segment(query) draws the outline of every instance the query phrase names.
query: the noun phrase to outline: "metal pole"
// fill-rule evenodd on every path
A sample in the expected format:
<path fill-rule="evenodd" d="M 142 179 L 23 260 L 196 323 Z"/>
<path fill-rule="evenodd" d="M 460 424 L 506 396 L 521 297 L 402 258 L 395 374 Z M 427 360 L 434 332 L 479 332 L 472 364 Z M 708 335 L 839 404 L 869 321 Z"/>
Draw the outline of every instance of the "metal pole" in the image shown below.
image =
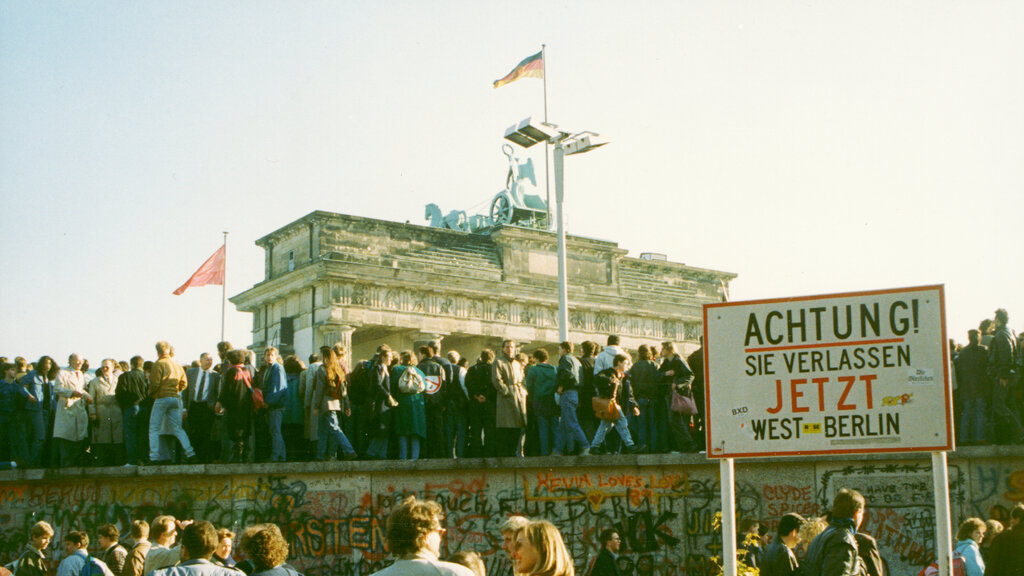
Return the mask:
<path fill-rule="evenodd" d="M 568 316 L 567 281 L 566 236 L 565 232 L 563 207 L 564 189 L 564 149 L 561 139 L 554 146 L 554 165 L 557 213 L 558 257 L 559 301 L 559 312 L 558 321 L 560 342 L 568 341 Z"/>
<path fill-rule="evenodd" d="M 223 234 L 224 236 L 223 243 L 224 247 L 223 262 L 222 294 L 222 307 L 221 330 L 221 334 L 220 341 L 225 341 L 225 329 L 226 307 L 226 265 L 227 261 L 226 254 L 226 247 L 228 232 L 224 230 Z"/>
<path fill-rule="evenodd" d="M 544 147 L 545 155 L 545 185 L 547 213 L 547 229 L 550 230 L 551 226 L 551 209 L 550 186 L 549 153 L 550 142 L 546 142 Z M 546 80 L 547 76 L 546 69 L 546 44 L 542 44 L 542 75 L 543 91 L 544 113 L 544 122 L 548 123 L 547 91 L 546 88 Z"/>
<path fill-rule="evenodd" d="M 736 544 L 735 507 L 734 463 L 732 458 L 723 458 L 720 462 L 720 477 L 722 501 L 722 533 L 723 543 L 722 552 L 724 576 L 737 576 L 737 548 Z"/>
<path fill-rule="evenodd" d="M 942 451 L 932 453 L 932 466 L 935 502 L 936 538 L 937 562 L 940 576 L 948 576 L 952 575 L 951 524 L 949 502 L 948 471 L 946 453 Z"/>

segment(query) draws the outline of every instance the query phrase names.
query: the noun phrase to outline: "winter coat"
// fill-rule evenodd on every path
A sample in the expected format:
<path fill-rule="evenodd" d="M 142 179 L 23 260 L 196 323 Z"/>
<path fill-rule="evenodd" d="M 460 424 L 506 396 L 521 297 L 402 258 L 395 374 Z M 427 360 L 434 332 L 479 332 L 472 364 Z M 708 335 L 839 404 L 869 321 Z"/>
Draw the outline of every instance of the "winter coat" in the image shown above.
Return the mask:
<path fill-rule="evenodd" d="M 639 360 L 629 371 L 630 377 L 629 379 L 638 398 L 649 399 L 667 398 L 669 389 L 665 383 L 659 381 L 660 379 L 657 365 L 650 360 Z"/>
<path fill-rule="evenodd" d="M 87 437 L 88 427 L 88 417 L 86 405 L 88 393 L 85 386 L 85 375 L 81 371 L 67 370 L 61 370 L 54 384 L 54 394 L 57 399 L 57 406 L 54 421 L 53 437 L 73 441 L 81 441 Z M 83 396 L 76 398 L 72 397 L 74 392 L 79 392 Z"/>
<path fill-rule="evenodd" d="M 424 396 L 423 392 L 415 393 L 406 393 L 399 390 L 398 383 L 403 373 L 407 370 L 415 370 L 422 379 L 423 375 L 416 366 L 397 365 L 391 371 L 391 388 L 393 397 L 399 402 L 395 411 L 392 422 L 392 432 L 399 436 L 416 436 L 426 439 L 426 422 Z"/>
<path fill-rule="evenodd" d="M 302 392 L 303 412 L 305 420 L 304 433 L 304 437 L 308 440 L 318 440 L 319 407 L 313 403 L 315 384 L 315 377 L 319 370 L 321 363 L 317 362 L 312 364 L 300 374 L 300 380 Z"/>
<path fill-rule="evenodd" d="M 228 438 L 236 441 L 247 437 L 252 428 L 254 412 L 251 385 L 251 373 L 242 365 L 230 367 L 222 379 L 220 393 L 218 401 L 224 410 L 224 419 L 223 424 L 226 430 Z"/>
<path fill-rule="evenodd" d="M 524 376 L 522 367 L 512 359 L 503 355 L 493 361 L 492 370 L 492 384 L 497 392 L 496 401 L 496 428 L 525 428 L 527 424 L 527 393 L 523 381 Z"/>
<path fill-rule="evenodd" d="M 989 348 L 988 372 L 995 379 L 1001 379 L 1010 380 L 1014 374 L 1015 368 L 1016 343 L 1007 326 L 1002 326 L 997 329 Z"/>
<path fill-rule="evenodd" d="M 529 370 L 525 378 L 525 384 L 528 396 L 531 400 L 535 412 L 538 416 L 551 417 L 559 415 L 560 411 L 558 405 L 554 399 L 556 384 L 556 368 L 549 363 L 542 363 L 534 366 Z"/>
<path fill-rule="evenodd" d="M 857 544 L 854 535 L 855 530 L 853 521 L 849 519 L 835 520 L 820 534 L 809 545 L 802 567 L 803 573 L 809 576 L 856 576 L 859 572 L 860 563 Z"/>
<path fill-rule="evenodd" d="M 963 399 L 970 398 L 987 398 L 991 388 L 991 382 L 987 375 L 988 355 L 988 350 L 979 344 L 970 344 L 961 350 L 954 362 L 956 369 L 956 377 L 957 387 Z"/>
<path fill-rule="evenodd" d="M 597 396 L 604 399 L 611 399 L 614 393 L 617 402 L 622 409 L 624 413 L 631 413 L 634 408 L 638 407 L 629 379 L 625 376 L 620 378 L 614 368 L 608 368 L 595 376 L 595 387 L 597 392 Z"/>
<path fill-rule="evenodd" d="M 123 442 L 122 431 L 122 411 L 117 402 L 116 392 L 117 375 L 113 374 L 109 380 L 102 375 L 95 378 L 88 384 L 87 389 L 94 402 L 88 406 L 88 413 L 95 416 L 92 434 L 92 442 L 98 444 L 119 444 Z"/>
<path fill-rule="evenodd" d="M 581 384 L 581 374 L 582 366 L 579 360 L 571 354 L 564 354 L 559 360 L 556 378 L 556 387 L 562 388 L 563 392 L 579 389 Z"/>
<path fill-rule="evenodd" d="M 593 374 L 596 375 L 605 370 L 613 367 L 615 355 L 626 354 L 622 348 L 616 345 L 609 345 L 600 353 L 599 353 L 594 362 Z"/>

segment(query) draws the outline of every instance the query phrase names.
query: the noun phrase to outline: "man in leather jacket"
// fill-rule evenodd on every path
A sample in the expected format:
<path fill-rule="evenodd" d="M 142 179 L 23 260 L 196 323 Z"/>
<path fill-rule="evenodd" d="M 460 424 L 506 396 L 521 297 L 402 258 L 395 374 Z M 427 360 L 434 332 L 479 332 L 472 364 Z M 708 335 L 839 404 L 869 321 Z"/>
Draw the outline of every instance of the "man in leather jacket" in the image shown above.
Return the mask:
<path fill-rule="evenodd" d="M 860 572 L 860 562 L 855 534 L 863 520 L 865 511 L 865 499 L 858 491 L 843 488 L 834 497 L 829 526 L 811 542 L 804 560 L 803 568 L 805 576 L 857 576 Z"/>

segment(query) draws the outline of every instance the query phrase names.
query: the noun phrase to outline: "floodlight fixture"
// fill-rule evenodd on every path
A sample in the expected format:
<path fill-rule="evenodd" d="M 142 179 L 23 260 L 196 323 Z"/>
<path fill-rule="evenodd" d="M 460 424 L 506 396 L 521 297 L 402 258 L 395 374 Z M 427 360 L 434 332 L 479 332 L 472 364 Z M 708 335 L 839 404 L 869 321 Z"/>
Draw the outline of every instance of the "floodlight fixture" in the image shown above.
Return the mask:
<path fill-rule="evenodd" d="M 566 155 L 571 155 L 585 153 L 605 145 L 609 142 L 596 133 L 587 131 L 578 134 L 567 137 L 562 142 Z"/>
<path fill-rule="evenodd" d="M 552 141 L 556 138 L 562 135 L 554 124 L 533 121 L 532 116 L 508 128 L 505 133 L 504 138 L 524 148 L 528 148 L 538 143 Z"/>

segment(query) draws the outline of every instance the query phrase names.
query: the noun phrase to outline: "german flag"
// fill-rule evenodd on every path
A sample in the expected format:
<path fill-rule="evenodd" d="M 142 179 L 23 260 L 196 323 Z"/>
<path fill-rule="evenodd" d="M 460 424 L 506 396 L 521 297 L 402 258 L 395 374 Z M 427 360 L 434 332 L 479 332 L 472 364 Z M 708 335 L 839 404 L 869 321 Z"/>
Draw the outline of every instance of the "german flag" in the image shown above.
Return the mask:
<path fill-rule="evenodd" d="M 497 88 L 525 77 L 544 78 L 544 71 L 543 52 L 539 52 L 521 61 L 513 70 L 504 77 L 498 80 L 494 81 L 493 86 Z"/>

